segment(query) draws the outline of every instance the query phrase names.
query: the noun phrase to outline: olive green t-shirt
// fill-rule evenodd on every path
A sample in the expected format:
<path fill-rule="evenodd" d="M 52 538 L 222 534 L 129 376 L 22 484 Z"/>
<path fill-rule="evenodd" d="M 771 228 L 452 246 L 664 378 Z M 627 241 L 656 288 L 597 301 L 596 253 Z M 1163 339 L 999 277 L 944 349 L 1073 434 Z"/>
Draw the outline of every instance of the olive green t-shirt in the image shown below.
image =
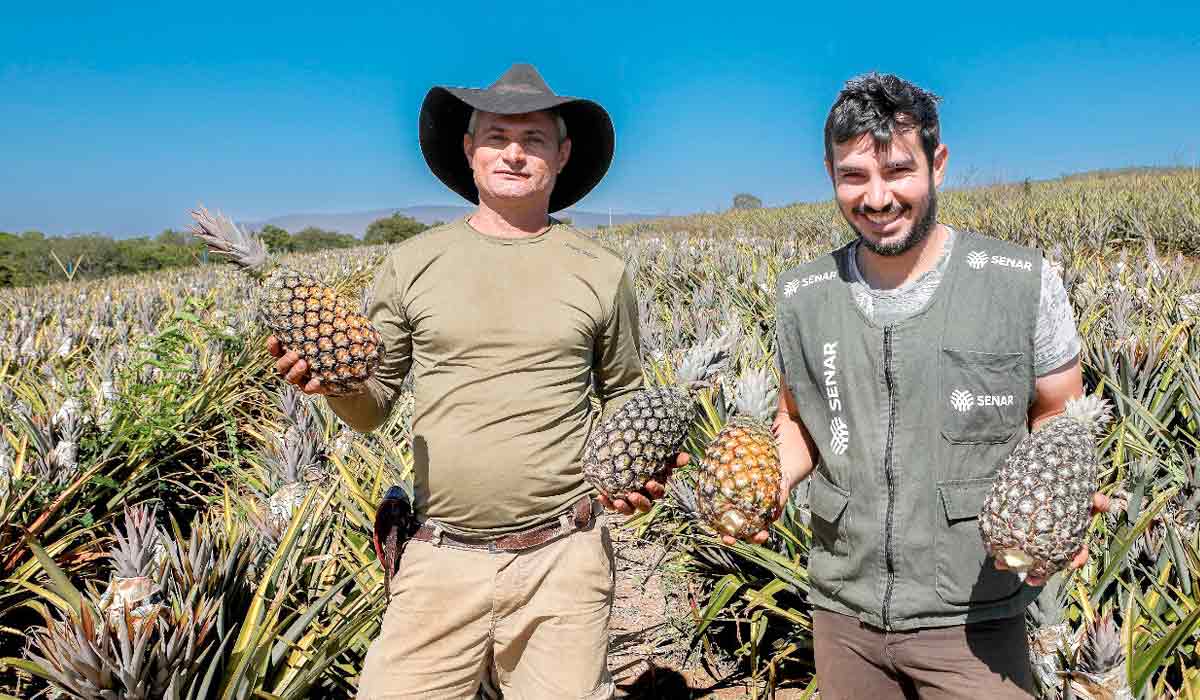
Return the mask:
<path fill-rule="evenodd" d="M 413 372 L 415 406 L 412 421 L 415 499 L 418 516 L 437 520 L 450 533 L 481 536 L 500 535 L 551 520 L 592 488 L 582 478 L 581 459 L 586 437 L 600 416 L 589 399 L 595 393 L 607 415 L 642 385 L 636 295 L 620 258 L 570 226 L 555 222 L 543 234 L 521 239 L 503 239 L 479 233 L 464 218 L 422 233 L 396 247 L 376 273 L 368 314 L 383 338 L 384 356 L 364 395 L 330 400 L 332 409 L 353 428 L 366 433 L 386 421 L 407 372 Z"/>

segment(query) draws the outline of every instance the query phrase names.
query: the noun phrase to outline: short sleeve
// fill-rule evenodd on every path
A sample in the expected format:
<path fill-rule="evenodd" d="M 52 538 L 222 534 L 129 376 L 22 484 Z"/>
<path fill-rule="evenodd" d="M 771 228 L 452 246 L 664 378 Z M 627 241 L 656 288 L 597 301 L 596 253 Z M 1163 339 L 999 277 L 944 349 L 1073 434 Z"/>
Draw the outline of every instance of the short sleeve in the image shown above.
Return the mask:
<path fill-rule="evenodd" d="M 367 317 L 379 332 L 383 351 L 379 366 L 366 384 L 366 391 L 359 395 L 327 399 L 332 410 L 351 427 L 361 432 L 368 432 L 385 423 L 412 363 L 412 329 L 404 312 L 402 294 L 393 257 L 388 256 L 377 271 L 368 299 Z"/>
<path fill-rule="evenodd" d="M 1061 278 L 1052 266 L 1045 261 L 1042 266 L 1040 300 L 1035 332 L 1034 353 L 1034 367 L 1036 376 L 1042 376 L 1060 367 L 1075 358 L 1081 350 L 1081 341 L 1079 337 L 1072 307 Z"/>
<path fill-rule="evenodd" d="M 623 272 L 617 287 L 609 317 L 596 337 L 594 371 L 595 385 L 605 418 L 610 415 L 644 385 L 640 348 L 638 304 L 633 284 L 627 273 Z"/>

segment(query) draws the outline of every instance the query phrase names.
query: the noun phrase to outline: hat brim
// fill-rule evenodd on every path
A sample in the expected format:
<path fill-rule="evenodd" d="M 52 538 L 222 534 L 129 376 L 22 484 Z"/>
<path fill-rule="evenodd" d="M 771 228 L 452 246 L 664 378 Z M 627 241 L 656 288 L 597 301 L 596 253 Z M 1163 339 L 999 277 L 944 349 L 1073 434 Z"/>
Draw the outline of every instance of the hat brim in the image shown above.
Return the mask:
<path fill-rule="evenodd" d="M 609 115 L 599 104 L 582 98 L 517 92 L 501 93 L 478 89 L 433 87 L 423 101 L 419 119 L 419 139 L 423 155 L 431 171 L 450 189 L 475 205 L 479 202 L 478 191 L 463 149 L 463 141 L 472 109 L 501 114 L 517 114 L 554 109 L 562 116 L 572 143 L 570 159 L 558 177 L 550 198 L 549 212 L 560 211 L 578 202 L 601 181 L 611 164 L 615 145 L 614 129 Z"/>

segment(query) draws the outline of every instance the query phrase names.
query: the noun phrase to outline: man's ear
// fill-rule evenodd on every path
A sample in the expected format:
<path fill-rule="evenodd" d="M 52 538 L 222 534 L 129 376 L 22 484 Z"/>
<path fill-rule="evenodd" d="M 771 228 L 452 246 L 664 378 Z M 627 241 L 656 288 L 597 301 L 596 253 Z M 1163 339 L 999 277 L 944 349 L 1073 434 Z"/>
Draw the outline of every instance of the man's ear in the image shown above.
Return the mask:
<path fill-rule="evenodd" d="M 947 169 L 948 159 L 948 148 L 944 143 L 938 145 L 935 151 L 933 165 L 933 173 L 935 186 L 939 188 L 941 187 Z"/>
<path fill-rule="evenodd" d="M 465 133 L 463 139 L 463 150 L 469 167 L 471 167 L 473 159 L 473 139 L 470 133 Z"/>
<path fill-rule="evenodd" d="M 834 181 L 834 178 L 832 165 L 828 158 L 824 159 L 824 163 L 827 174 L 832 182 Z"/>
<path fill-rule="evenodd" d="M 559 145 L 559 174 L 564 169 L 569 159 L 571 152 L 572 140 L 567 136 Z"/>

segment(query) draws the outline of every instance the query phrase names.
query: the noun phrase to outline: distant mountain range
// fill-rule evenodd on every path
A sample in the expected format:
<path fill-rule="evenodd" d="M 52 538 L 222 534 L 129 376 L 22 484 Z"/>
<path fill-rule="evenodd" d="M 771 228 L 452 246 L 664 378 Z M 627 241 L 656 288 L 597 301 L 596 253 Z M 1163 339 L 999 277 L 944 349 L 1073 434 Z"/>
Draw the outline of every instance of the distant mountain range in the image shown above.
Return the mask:
<path fill-rule="evenodd" d="M 247 228 L 256 231 L 269 224 L 282 228 L 294 234 L 309 226 L 362 237 L 371 222 L 399 213 L 426 224 L 449 221 L 468 215 L 475 208 L 466 206 L 415 206 L 409 207 L 352 212 L 324 214 L 289 214 L 254 222 L 238 222 Z M 554 215 L 559 218 L 566 216 L 577 227 L 587 229 L 609 224 L 610 215 L 605 213 L 565 210 Z M 653 215 L 622 213 L 613 213 L 610 218 L 613 225 L 660 217 Z"/>

